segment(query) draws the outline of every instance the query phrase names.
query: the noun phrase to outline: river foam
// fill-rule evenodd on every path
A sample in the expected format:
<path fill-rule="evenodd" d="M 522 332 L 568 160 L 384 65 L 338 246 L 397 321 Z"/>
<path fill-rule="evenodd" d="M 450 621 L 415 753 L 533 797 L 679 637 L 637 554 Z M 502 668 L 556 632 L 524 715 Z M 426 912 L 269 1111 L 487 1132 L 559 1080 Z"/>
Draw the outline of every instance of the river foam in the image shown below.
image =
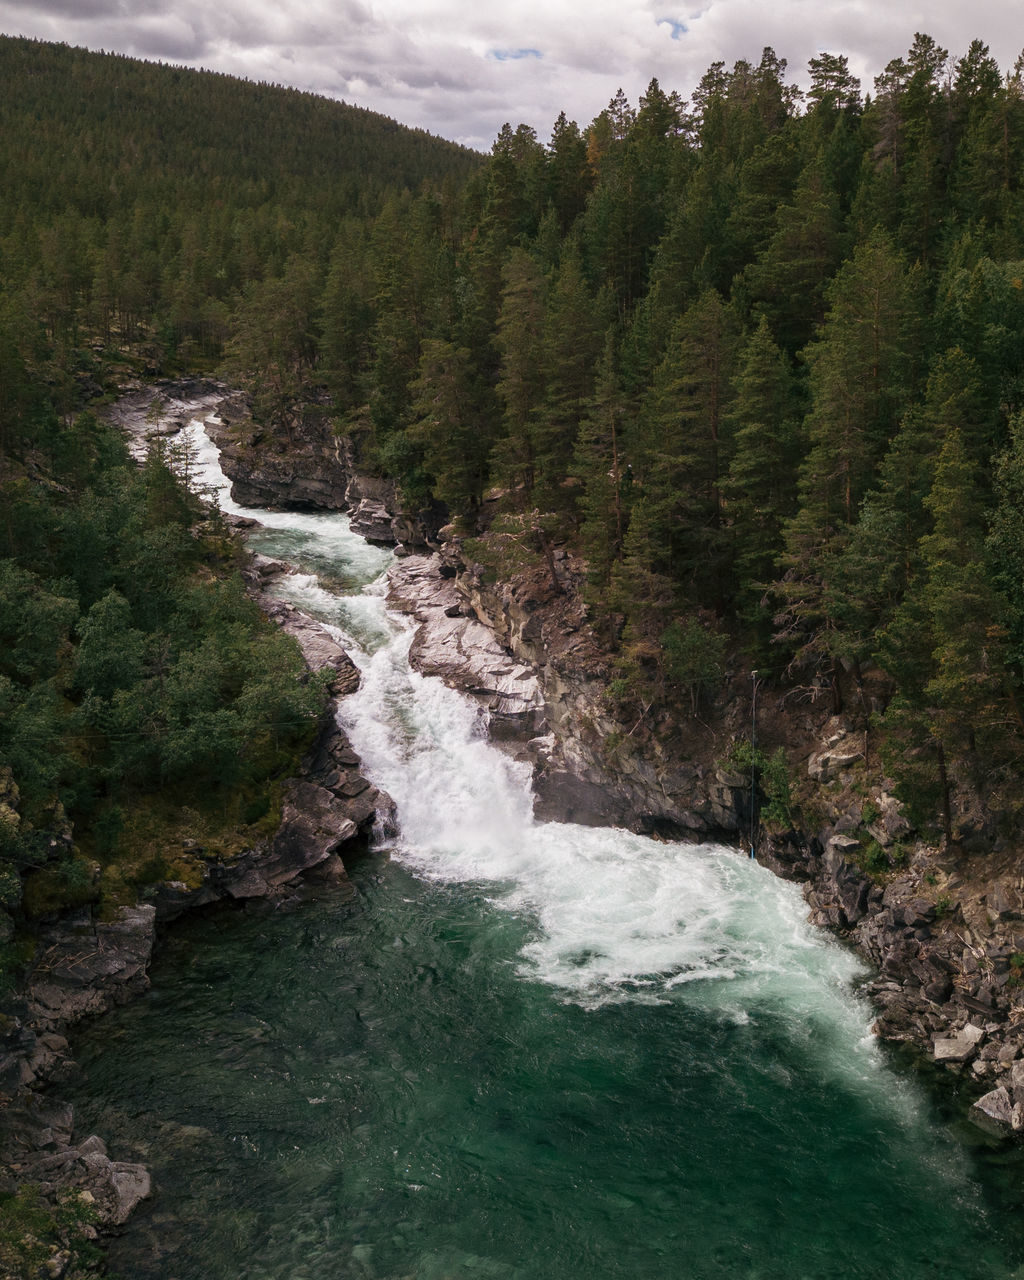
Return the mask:
<path fill-rule="evenodd" d="M 150 1257 L 140 1231 L 120 1270 L 144 1280 L 211 1280 L 430 1280 L 491 1276 L 514 1280 L 792 1280 L 939 1280 L 1008 1280 L 1022 1255 L 1014 1214 L 989 1215 L 970 1157 L 934 1119 L 913 1078 L 893 1072 L 870 1033 L 870 1008 L 853 993 L 859 965 L 849 952 L 808 925 L 802 895 L 733 848 L 665 844 L 627 832 L 534 821 L 528 768 L 489 742 L 485 713 L 471 700 L 409 670 L 410 622 L 386 611 L 379 572 L 389 557 L 353 536 L 344 517 L 246 510 L 265 525 L 253 538 L 260 550 L 297 561 L 300 572 L 274 579 L 273 589 L 323 620 L 351 649 L 363 682 L 338 710 L 368 775 L 397 799 L 401 834 L 351 867 L 360 897 L 341 906 L 328 898 L 289 912 L 187 921 L 169 938 L 149 995 L 105 1022 L 89 1073 L 108 1075 L 112 1109 L 133 1132 L 146 1125 L 158 1183 L 174 1188 L 181 1229 L 168 1254 L 166 1204 Z"/>

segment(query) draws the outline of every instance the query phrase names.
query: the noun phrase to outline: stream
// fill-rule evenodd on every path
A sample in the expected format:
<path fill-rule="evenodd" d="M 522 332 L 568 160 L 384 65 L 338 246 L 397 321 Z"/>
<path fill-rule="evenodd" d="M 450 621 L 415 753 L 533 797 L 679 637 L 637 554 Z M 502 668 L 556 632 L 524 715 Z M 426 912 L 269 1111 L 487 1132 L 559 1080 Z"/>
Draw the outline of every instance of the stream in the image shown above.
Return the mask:
<path fill-rule="evenodd" d="M 102 1133 L 115 1158 L 144 1160 L 153 1172 L 155 1194 L 111 1247 L 111 1269 L 126 1280 L 720 1280 L 1005 1279 L 1024 1276 L 1021 1156 L 981 1146 L 942 1114 L 916 1074 L 897 1068 L 871 1035 L 872 1008 L 857 995 L 858 959 L 808 923 L 801 894 L 733 848 L 662 843 L 621 831 L 533 821 L 529 769 L 489 742 L 481 710 L 464 696 L 409 669 L 410 622 L 386 609 L 382 577 L 392 556 L 350 533 L 346 516 L 242 509 L 231 501 L 210 440 L 192 425 L 202 475 L 227 510 L 257 518 L 251 548 L 297 566 L 274 589 L 337 631 L 362 672 L 361 688 L 337 709 L 368 776 L 397 800 L 401 834 L 349 867 L 359 898 L 204 914 L 179 922 L 161 939 L 149 994 L 78 1033 L 74 1051 L 85 1073 L 74 1097 L 80 1133 Z"/>

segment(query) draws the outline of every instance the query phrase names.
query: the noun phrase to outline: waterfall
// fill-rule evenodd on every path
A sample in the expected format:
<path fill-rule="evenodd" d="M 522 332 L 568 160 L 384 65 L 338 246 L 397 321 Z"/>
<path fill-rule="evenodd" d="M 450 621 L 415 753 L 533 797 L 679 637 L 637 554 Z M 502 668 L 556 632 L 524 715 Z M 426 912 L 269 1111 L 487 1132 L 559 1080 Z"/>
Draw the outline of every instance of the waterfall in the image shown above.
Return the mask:
<path fill-rule="evenodd" d="M 1024 1251 L 1016 1187 L 1003 1167 L 991 1174 L 939 1124 L 912 1076 L 895 1072 L 870 1033 L 870 1007 L 852 989 L 860 966 L 851 953 L 809 925 L 799 888 L 775 878 L 736 848 L 663 843 L 622 831 L 534 821 L 528 768 L 489 741 L 484 714 L 472 700 L 409 668 L 412 623 L 385 606 L 387 553 L 352 535 L 345 515 L 242 510 L 222 495 L 223 508 L 261 520 L 249 545 L 297 566 L 272 587 L 332 629 L 361 669 L 361 688 L 336 707 L 366 773 L 396 799 L 401 830 L 352 867 L 358 899 L 323 898 L 286 911 L 232 912 L 180 922 L 157 956 L 150 995 L 110 1015 L 79 1043 L 91 1098 L 75 1105 L 152 1164 L 162 1198 L 151 1230 L 134 1227 L 111 1247 L 113 1269 L 146 1280 L 399 1280 L 470 1280 L 789 1280 L 793 1277 L 1018 1280 Z M 196 423 L 190 429 L 204 482 L 226 496 L 215 450 Z"/>
<path fill-rule="evenodd" d="M 392 795 L 398 806 L 400 833 L 392 855 L 427 879 L 484 888 L 490 901 L 531 921 L 531 936 L 522 951 L 518 968 L 524 980 L 540 980 L 588 1007 L 625 1000 L 651 1003 L 684 997 L 743 1022 L 759 1007 L 785 1008 L 794 1022 L 813 1020 L 819 1039 L 836 1044 L 836 1060 L 860 1072 L 874 1052 L 867 1007 L 850 993 L 860 966 L 852 954 L 807 924 L 799 889 L 776 878 L 736 850 L 719 845 L 673 845 L 624 831 L 533 821 L 529 767 L 488 741 L 484 712 L 470 698 L 410 669 L 408 656 L 413 624 L 386 608 L 384 575 L 392 556 L 351 533 L 347 516 L 244 509 L 231 501 L 215 448 L 199 423 L 189 427 L 203 485 L 218 493 L 223 509 L 255 518 L 264 526 L 251 540 L 255 549 L 339 576 L 352 584 L 344 593 L 325 585 L 316 572 L 298 572 L 275 580 L 273 590 L 319 619 L 345 644 L 361 671 L 361 688 L 339 703 L 337 714 L 372 780 Z"/>

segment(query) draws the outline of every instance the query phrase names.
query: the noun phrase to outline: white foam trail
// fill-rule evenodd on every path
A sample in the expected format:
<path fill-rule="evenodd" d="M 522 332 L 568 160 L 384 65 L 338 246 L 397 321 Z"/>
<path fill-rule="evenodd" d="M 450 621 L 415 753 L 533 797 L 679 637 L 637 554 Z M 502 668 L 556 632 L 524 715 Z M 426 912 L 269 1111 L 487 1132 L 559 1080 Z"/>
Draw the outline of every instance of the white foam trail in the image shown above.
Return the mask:
<path fill-rule="evenodd" d="M 529 770 L 490 744 L 473 703 L 438 682 L 410 673 L 406 657 L 409 636 L 406 631 L 363 663 L 362 688 L 343 703 L 339 713 L 370 774 L 396 798 L 403 828 L 399 856 L 431 878 L 489 884 L 497 902 L 533 916 L 538 932 L 523 954 L 523 972 L 566 989 L 584 1001 L 660 996 L 700 980 L 742 982 L 747 996 L 770 981 L 811 968 L 830 986 L 848 983 L 859 969 L 853 956 L 823 939 L 802 920 L 805 910 L 797 887 L 783 883 L 733 849 L 665 844 L 623 831 L 533 822 Z"/>
<path fill-rule="evenodd" d="M 691 1001 L 740 1029 L 766 1015 L 784 1019 L 793 1038 L 845 1079 L 878 1093 L 879 1062 L 869 1028 L 869 1010 L 849 992 L 859 966 L 854 956 L 808 924 L 799 888 L 779 880 L 741 853 L 721 846 L 665 844 L 618 830 L 533 822 L 529 769 L 489 743 L 482 712 L 471 700 L 408 668 L 411 623 L 386 613 L 379 573 L 391 556 L 351 534 L 345 516 L 246 509 L 230 501 L 213 444 L 196 423 L 192 429 L 204 480 L 218 487 L 224 510 L 252 516 L 287 540 L 297 538 L 327 574 L 364 584 L 352 595 L 339 596 L 315 574 L 301 573 L 277 580 L 275 590 L 327 622 L 348 646 L 362 673 L 361 690 L 341 702 L 338 713 L 370 777 L 397 800 L 402 834 L 395 855 L 426 878 L 477 885 L 497 906 L 520 914 L 532 926 L 519 960 L 523 978 L 550 984 L 570 999 L 590 1007 L 618 1001 Z M 897 1109 L 916 1110 L 912 1092 L 897 1086 L 886 1095 Z"/>
<path fill-rule="evenodd" d="M 188 443 L 194 452 L 193 481 L 197 489 L 215 498 L 221 510 L 227 513 L 257 519 L 266 530 L 284 535 L 286 546 L 301 555 L 304 547 L 316 553 L 319 560 L 334 561 L 347 577 L 356 577 L 365 583 L 377 578 L 394 558 L 388 549 L 373 546 L 351 531 L 348 516 L 338 512 L 279 511 L 241 506 L 230 497 L 231 483 L 220 467 L 218 450 L 200 421 L 192 421 L 181 433 L 182 441 Z M 266 550 L 266 554 L 275 554 L 274 550 Z M 266 540 L 261 537 L 258 541 L 265 544 Z"/>

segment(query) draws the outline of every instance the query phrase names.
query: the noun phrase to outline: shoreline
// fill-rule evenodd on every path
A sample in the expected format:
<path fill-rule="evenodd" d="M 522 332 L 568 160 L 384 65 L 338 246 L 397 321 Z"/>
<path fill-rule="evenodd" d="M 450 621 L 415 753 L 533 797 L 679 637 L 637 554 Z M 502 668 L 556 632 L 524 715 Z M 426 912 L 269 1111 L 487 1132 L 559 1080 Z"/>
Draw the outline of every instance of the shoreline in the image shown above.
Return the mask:
<path fill-rule="evenodd" d="M 71 1188 L 92 1198 L 105 1227 L 119 1229 L 152 1187 L 144 1167 L 110 1160 L 100 1136 L 74 1140 L 71 1109 L 41 1092 L 75 1071 L 66 1032 L 82 1017 L 96 1015 L 144 991 L 157 931 L 188 910 L 265 898 L 281 902 L 308 892 L 349 892 L 339 849 L 356 844 L 391 801 L 360 775 L 358 758 L 328 712 L 318 738 L 290 792 L 280 829 L 264 849 L 248 852 L 230 866 L 210 862 L 202 886 L 161 883 L 148 902 L 122 910 L 117 921 L 98 923 L 80 913 L 47 931 L 22 1007 L 3 1043 L 7 1076 L 18 1075 L 18 1098 L 4 1111 L 7 1140 L 34 1151 L 8 1167 L 20 1183 L 38 1177 L 54 1193 Z M 410 658 L 416 668 L 472 695 L 487 708 L 491 737 L 533 765 L 537 818 L 628 826 L 647 833 L 740 843 L 749 821 L 747 779 L 682 764 L 673 776 L 674 792 L 646 761 L 600 759 L 593 748 L 613 723 L 595 696 L 605 677 L 581 623 L 555 601 L 563 646 L 546 650 L 544 630 L 552 602 L 534 588 L 515 600 L 506 583 L 489 590 L 455 543 L 436 553 L 403 556 L 389 572 L 388 601 L 419 623 Z M 1024 949 L 1024 939 L 1001 942 L 1024 917 L 1024 899 L 995 893 L 970 922 L 943 918 L 933 898 L 919 892 L 923 869 L 914 865 L 881 887 L 851 861 L 853 842 L 840 814 L 817 834 L 758 840 L 757 857 L 775 873 L 802 882 L 812 921 L 849 943 L 878 973 L 862 987 L 879 1011 L 875 1034 L 955 1073 L 942 1082 L 984 1094 L 971 1110 L 973 1121 L 994 1140 L 1024 1129 L 1024 995 L 1004 1014 L 998 993 L 1014 994 L 1010 958 Z M 251 555 L 246 577 L 248 591 L 268 616 L 298 641 L 310 670 L 334 671 L 331 702 L 357 686 L 359 676 L 349 657 L 320 624 L 264 590 L 281 565 Z M 223 399 L 240 400 L 230 389 L 198 379 L 161 388 L 196 389 L 199 401 L 171 397 L 171 424 L 146 422 L 143 401 L 153 387 L 134 393 L 137 431 L 173 437 L 195 415 L 192 404 L 214 414 Z M 955 939 L 976 958 L 979 970 L 996 978 L 980 999 L 965 989 L 953 954 Z M 833 723 L 830 746 L 812 758 L 821 778 L 837 778 L 852 764 Z M 589 715 L 590 737 L 573 731 Z M 382 533 L 384 516 L 375 506 L 376 531 Z"/>

